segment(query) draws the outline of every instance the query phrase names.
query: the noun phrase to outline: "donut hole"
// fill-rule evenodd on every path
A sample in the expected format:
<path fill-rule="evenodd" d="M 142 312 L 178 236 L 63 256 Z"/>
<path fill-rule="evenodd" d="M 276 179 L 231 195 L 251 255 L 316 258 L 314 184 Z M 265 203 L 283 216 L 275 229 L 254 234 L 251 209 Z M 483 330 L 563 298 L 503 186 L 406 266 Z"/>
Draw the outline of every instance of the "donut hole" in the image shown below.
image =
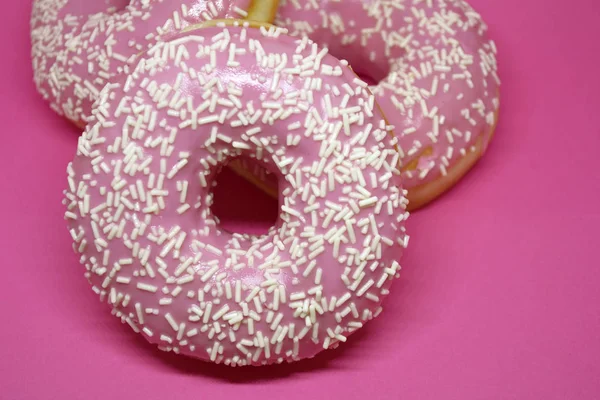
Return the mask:
<path fill-rule="evenodd" d="M 110 12 L 115 12 L 124 10 L 125 8 L 131 4 L 134 5 L 138 5 L 135 3 L 140 3 L 140 0 L 105 0 L 106 6 L 106 7 L 109 11 Z"/>
<path fill-rule="evenodd" d="M 329 53 L 340 60 L 346 60 L 356 75 L 370 86 L 376 86 L 390 74 L 391 70 L 390 64 L 386 62 L 384 63 L 369 61 L 368 54 L 364 54 L 364 51 L 357 51 L 355 52 L 343 47 L 339 49 L 333 47 L 329 49 Z"/>
<path fill-rule="evenodd" d="M 138 3 L 142 0 L 112 0 L 94 1 L 90 0 L 86 3 L 84 8 L 82 2 L 72 1 L 67 4 L 65 8 L 62 9 L 62 12 L 74 15 L 92 15 L 102 13 L 107 14 L 111 14 L 125 10 L 128 5 Z"/>
<path fill-rule="evenodd" d="M 245 157 L 239 157 L 232 160 L 218 172 L 214 179 L 213 196 L 213 202 L 211 206 L 211 212 L 217 218 L 220 229 L 232 233 L 259 235 L 264 235 L 277 224 L 279 213 L 278 195 L 279 191 L 279 185 L 277 179 L 263 166 Z"/>
<path fill-rule="evenodd" d="M 354 71 L 359 78 L 370 86 L 374 86 L 378 85 L 380 81 L 384 79 L 387 75 L 387 73 L 383 74 L 374 74 L 370 71 L 363 71 L 357 70 L 355 69 Z"/>

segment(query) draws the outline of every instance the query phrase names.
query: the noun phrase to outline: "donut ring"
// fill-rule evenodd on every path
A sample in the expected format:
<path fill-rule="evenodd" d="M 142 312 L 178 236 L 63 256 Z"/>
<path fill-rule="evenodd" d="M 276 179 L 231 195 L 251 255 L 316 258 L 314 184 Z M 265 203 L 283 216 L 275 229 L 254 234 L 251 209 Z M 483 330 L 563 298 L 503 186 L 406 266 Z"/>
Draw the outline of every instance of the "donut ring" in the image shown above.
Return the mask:
<path fill-rule="evenodd" d="M 255 29 L 235 23 L 230 27 L 221 24 L 182 34 L 167 42 L 159 43 L 140 59 L 132 74 L 106 86 L 94 108 L 92 121 L 80 139 L 76 157 L 68 168 L 68 188 L 65 192 L 66 216 L 75 245 L 94 291 L 112 307 L 116 315 L 160 349 L 229 365 L 262 365 L 311 357 L 324 349 L 333 348 L 381 312 L 381 303 L 400 267 L 397 261 L 408 241 L 404 228 L 406 199 L 401 188 L 399 160 L 385 120 L 368 88 L 341 62 L 307 39 L 293 39 L 277 27 Z M 226 161 L 245 153 L 279 177 L 280 215 L 278 223 L 264 236 L 224 232 L 211 212 L 213 178 Z"/>
<path fill-rule="evenodd" d="M 168 38 L 187 26 L 218 18 L 244 18 L 272 23 L 278 0 L 40 0 L 34 0 L 31 21 L 32 59 L 35 83 L 38 91 L 56 113 L 64 116 L 82 128 L 89 117 L 92 104 L 105 84 L 111 81 L 116 75 L 129 72 L 130 64 L 134 62 L 139 54 L 148 49 L 159 40 Z"/>
<path fill-rule="evenodd" d="M 281 0 L 276 24 L 289 30 L 291 35 L 308 36 L 318 44 L 329 48 L 331 54 L 348 61 L 353 69 L 370 83 L 370 87 L 398 136 L 403 163 L 403 182 L 408 191 L 409 210 L 420 208 L 433 200 L 452 187 L 476 162 L 486 151 L 497 123 L 499 104 L 499 81 L 496 62 L 496 47 L 487 35 L 487 27 L 476 12 L 463 0 L 395 0 L 391 1 L 371 0 L 346 0 L 342 2 L 327 1 L 319 3 Z M 238 167 L 237 172 L 244 176 L 249 175 Z"/>

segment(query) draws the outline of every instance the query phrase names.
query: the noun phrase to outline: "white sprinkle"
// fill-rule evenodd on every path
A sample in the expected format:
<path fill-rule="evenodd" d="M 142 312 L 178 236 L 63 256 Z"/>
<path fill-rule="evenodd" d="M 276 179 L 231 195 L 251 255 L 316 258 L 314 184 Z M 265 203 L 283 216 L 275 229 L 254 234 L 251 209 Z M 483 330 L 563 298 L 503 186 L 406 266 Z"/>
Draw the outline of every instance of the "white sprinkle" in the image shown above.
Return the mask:
<path fill-rule="evenodd" d="M 137 286 L 138 289 L 154 293 L 159 289 L 156 286 L 144 283 L 138 282 L 136 286 Z"/>

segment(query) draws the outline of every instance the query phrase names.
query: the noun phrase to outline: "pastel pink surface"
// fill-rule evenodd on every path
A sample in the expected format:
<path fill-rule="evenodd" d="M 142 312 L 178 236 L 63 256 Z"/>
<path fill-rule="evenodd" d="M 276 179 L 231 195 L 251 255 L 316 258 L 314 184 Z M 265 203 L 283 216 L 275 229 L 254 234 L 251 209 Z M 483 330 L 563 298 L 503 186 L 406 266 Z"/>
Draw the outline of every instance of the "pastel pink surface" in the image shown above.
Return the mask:
<path fill-rule="evenodd" d="M 3 143 L 0 147 L 0 217 L 5 227 L 0 233 L 2 278 L 0 282 L 0 400 L 47 399 L 281 398 L 294 399 L 344 398 L 461 399 L 594 399 L 600 397 L 600 262 L 596 243 L 600 224 L 600 113 L 597 39 L 600 35 L 600 9 L 595 0 L 582 0 L 576 3 L 535 0 L 470 0 L 487 21 L 499 48 L 500 75 L 503 79 L 501 117 L 496 136 L 482 162 L 454 190 L 429 207 L 414 214 L 408 224 L 413 237 L 404 258 L 402 275 L 384 304 L 384 313 L 339 349 L 298 364 L 256 369 L 230 369 L 162 354 L 117 321 L 91 291 L 72 252 L 61 205 L 66 165 L 73 155 L 77 136 L 70 124 L 56 117 L 35 93 L 29 58 L 29 1 L 11 2 L 4 14 L 11 16 L 1 25 L 0 106 L 3 125 Z"/>

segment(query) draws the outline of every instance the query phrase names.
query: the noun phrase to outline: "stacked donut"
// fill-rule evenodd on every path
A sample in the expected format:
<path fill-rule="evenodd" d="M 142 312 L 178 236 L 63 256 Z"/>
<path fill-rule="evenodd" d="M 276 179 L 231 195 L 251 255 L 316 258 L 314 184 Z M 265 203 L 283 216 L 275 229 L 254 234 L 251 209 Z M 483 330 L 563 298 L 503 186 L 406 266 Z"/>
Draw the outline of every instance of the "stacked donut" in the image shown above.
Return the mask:
<path fill-rule="evenodd" d="M 259 365 L 299 360 L 337 346 L 382 311 L 381 305 L 400 269 L 399 260 L 409 241 L 404 226 L 410 208 L 422 206 L 452 186 L 486 150 L 497 120 L 499 83 L 496 70 L 495 49 L 478 14 L 461 0 L 349 0 L 323 3 L 267 0 L 112 0 L 92 2 L 79 0 L 35 0 L 32 19 L 32 54 L 36 86 L 54 110 L 85 129 L 68 172 L 65 215 L 73 242 L 93 289 L 112 309 L 114 314 L 161 349 L 232 366 Z M 225 231 L 211 210 L 216 173 L 227 165 L 279 198 L 279 221 L 263 236 Z M 261 166 L 274 178 L 264 182 L 243 165 Z"/>

